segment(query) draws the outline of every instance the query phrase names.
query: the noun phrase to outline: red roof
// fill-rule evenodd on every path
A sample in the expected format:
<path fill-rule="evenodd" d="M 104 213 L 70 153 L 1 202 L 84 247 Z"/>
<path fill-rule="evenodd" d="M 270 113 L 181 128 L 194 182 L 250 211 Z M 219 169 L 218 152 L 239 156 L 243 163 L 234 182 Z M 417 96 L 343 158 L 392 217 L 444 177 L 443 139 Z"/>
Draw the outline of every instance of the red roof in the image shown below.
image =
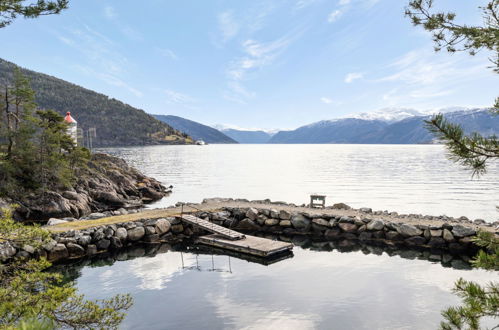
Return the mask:
<path fill-rule="evenodd" d="M 68 123 L 76 123 L 76 120 L 72 117 L 70 112 L 67 112 L 65 117 L 64 120 L 65 121 Z"/>

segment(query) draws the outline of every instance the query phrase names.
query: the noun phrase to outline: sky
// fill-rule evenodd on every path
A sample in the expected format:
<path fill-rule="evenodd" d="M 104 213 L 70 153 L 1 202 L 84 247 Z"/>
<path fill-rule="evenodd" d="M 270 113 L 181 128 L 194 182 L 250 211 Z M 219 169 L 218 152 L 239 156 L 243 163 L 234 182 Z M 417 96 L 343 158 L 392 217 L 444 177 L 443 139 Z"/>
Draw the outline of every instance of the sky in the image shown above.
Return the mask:
<path fill-rule="evenodd" d="M 489 107 L 497 95 L 499 80 L 490 68 L 487 51 L 472 57 L 465 53 L 452 54 L 434 52 L 430 34 L 412 25 L 404 15 L 405 0 L 189 0 L 178 1 L 156 0 L 139 1 L 125 0 L 71 0 L 69 9 L 58 15 L 45 16 L 34 20 L 19 19 L 9 26 L 0 30 L 0 57 L 24 67 L 60 78 L 120 100 L 149 113 L 176 115 L 210 125 L 221 124 L 247 128 L 278 129 L 291 129 L 320 120 L 337 118 L 353 113 L 374 111 L 385 108 L 403 107 L 424 110 L 455 106 L 474 107 Z M 481 24 L 483 20 L 478 6 L 488 1 L 438 0 L 439 9 L 456 11 L 458 21 L 470 24 Z"/>

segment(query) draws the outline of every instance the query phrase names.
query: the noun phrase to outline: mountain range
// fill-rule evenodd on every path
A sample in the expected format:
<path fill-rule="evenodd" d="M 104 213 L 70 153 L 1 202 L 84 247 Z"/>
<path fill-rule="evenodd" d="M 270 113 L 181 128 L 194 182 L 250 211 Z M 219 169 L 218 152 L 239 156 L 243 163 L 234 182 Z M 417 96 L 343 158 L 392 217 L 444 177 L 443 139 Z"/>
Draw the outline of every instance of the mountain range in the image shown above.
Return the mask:
<path fill-rule="evenodd" d="M 268 142 L 271 138 L 273 134 L 262 130 L 247 130 L 231 128 L 223 128 L 222 126 L 219 130 L 239 143 L 244 144 L 263 144 Z"/>
<path fill-rule="evenodd" d="M 373 112 L 369 117 L 356 115 L 351 118 L 343 118 L 321 121 L 297 128 L 291 131 L 281 131 L 273 136 L 268 143 L 352 143 L 375 144 L 409 144 L 432 143 L 435 137 L 425 128 L 424 120 L 430 119 L 431 115 L 415 112 L 409 113 L 404 116 L 376 116 Z M 456 111 L 449 109 L 445 116 L 449 121 L 461 125 L 466 133 L 478 132 L 486 136 L 499 135 L 499 117 L 492 115 L 488 109 L 467 109 Z M 397 111 L 391 111 L 392 115 Z"/>
<path fill-rule="evenodd" d="M 36 102 L 41 109 L 52 109 L 63 115 L 69 110 L 78 122 L 78 127 L 87 130 L 95 127 L 96 136 L 93 140 L 93 145 L 97 147 L 142 145 L 167 144 L 181 144 L 192 143 L 192 139 L 187 135 L 156 119 L 142 110 L 133 107 L 118 100 L 51 76 L 26 69 L 20 68 L 22 73 L 29 78 L 31 86 L 36 94 Z M 16 64 L 0 59 L 0 83 L 12 83 L 13 72 Z"/>

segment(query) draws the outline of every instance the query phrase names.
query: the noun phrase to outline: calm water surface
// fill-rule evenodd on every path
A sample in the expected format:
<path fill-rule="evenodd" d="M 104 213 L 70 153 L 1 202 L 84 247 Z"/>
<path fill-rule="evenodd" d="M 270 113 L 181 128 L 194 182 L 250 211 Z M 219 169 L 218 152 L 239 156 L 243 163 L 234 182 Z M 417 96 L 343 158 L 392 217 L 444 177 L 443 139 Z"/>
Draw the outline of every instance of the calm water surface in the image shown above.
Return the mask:
<path fill-rule="evenodd" d="M 307 247 L 298 241 L 293 257 L 267 266 L 233 257 L 185 252 L 162 247 L 161 253 L 148 255 L 141 249 L 118 256 L 116 261 L 78 267 L 66 267 L 66 271 L 72 273 L 79 290 L 90 298 L 106 298 L 118 293 L 131 293 L 135 302 L 123 324 L 122 329 L 419 329 L 436 329 L 441 319 L 440 310 L 460 302 L 451 292 L 454 281 L 460 277 L 482 283 L 498 279 L 498 273 L 479 270 L 461 270 L 444 266 L 463 266 L 462 260 L 432 262 L 418 259 L 411 251 L 392 256 L 380 250 L 343 252 L 331 248 L 335 243 L 318 243 Z M 205 146 L 168 146 L 110 149 L 105 150 L 123 157 L 147 174 L 175 187 L 174 194 L 151 207 L 167 206 L 179 201 L 200 201 L 204 198 L 217 196 L 280 200 L 302 204 L 307 202 L 307 196 L 312 192 L 326 193 L 329 203 L 344 202 L 356 207 L 366 206 L 408 213 L 463 215 L 473 218 L 498 219 L 494 207 L 499 201 L 498 168 L 492 168 L 489 174 L 479 180 L 471 180 L 469 173 L 450 163 L 442 154 L 443 148 L 439 146 L 320 145 L 209 145 Z M 442 256 L 431 256 L 430 260 L 438 260 Z"/>
<path fill-rule="evenodd" d="M 219 255 L 198 255 L 191 253 L 168 251 L 149 257 L 140 257 L 130 260 L 123 256 L 118 257 L 121 261 L 99 267 L 85 267 L 78 271 L 77 288 L 89 298 L 107 298 L 114 294 L 128 292 L 133 295 L 134 304 L 122 325 L 123 329 L 372 329 L 436 329 L 441 320 L 440 311 L 447 306 L 458 304 L 459 300 L 450 292 L 454 281 L 460 277 L 484 283 L 497 279 L 497 274 L 478 270 L 461 270 L 444 267 L 438 262 L 390 256 L 381 251 L 376 251 L 379 255 L 362 252 L 316 251 L 296 246 L 292 258 L 267 266 L 231 257 Z M 406 257 L 415 257 L 414 252 L 401 252 Z M 131 255 L 143 255 L 145 251 L 139 249 Z M 491 320 L 483 325 L 494 326 Z M 323 250 L 325 242 L 316 247 Z M 463 265 L 462 261 L 457 260 L 456 265 Z"/>
<path fill-rule="evenodd" d="M 308 196 L 313 193 L 327 194 L 327 204 L 343 202 L 355 207 L 370 207 L 376 210 L 387 210 L 402 213 L 415 213 L 435 215 L 466 216 L 471 219 L 482 218 L 488 221 L 496 221 L 499 217 L 495 207 L 499 202 L 499 166 L 492 165 L 488 174 L 478 179 L 472 179 L 469 172 L 446 159 L 443 146 L 435 145 L 209 145 L 205 146 L 163 146 L 105 149 L 105 151 L 121 156 L 148 175 L 156 178 L 165 184 L 174 186 L 174 193 L 152 207 L 165 207 L 180 201 L 198 202 L 207 197 L 224 197 L 279 200 L 299 204 L 308 203 Z"/>

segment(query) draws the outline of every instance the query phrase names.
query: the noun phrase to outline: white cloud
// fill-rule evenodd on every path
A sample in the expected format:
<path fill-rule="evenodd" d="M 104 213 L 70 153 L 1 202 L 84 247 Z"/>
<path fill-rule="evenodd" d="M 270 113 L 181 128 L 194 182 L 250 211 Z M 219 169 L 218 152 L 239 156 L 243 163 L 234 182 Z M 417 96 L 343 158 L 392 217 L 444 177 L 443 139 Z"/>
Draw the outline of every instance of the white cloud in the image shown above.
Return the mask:
<path fill-rule="evenodd" d="M 106 18 L 110 19 L 114 19 L 117 15 L 116 11 L 115 11 L 114 7 L 110 6 L 106 6 L 104 9 L 104 14 Z"/>
<path fill-rule="evenodd" d="M 173 60 L 178 60 L 178 56 L 177 55 L 173 50 L 169 49 L 157 48 L 158 53 L 163 56 L 169 58 Z"/>
<path fill-rule="evenodd" d="M 342 13 L 342 11 L 338 10 L 333 10 L 328 16 L 327 20 L 329 23 L 333 23 L 334 22 L 339 18 L 341 17 Z"/>
<path fill-rule="evenodd" d="M 294 38 L 293 36 L 285 36 L 283 37 L 268 43 L 264 43 L 251 39 L 246 40 L 242 44 L 242 48 L 244 55 L 232 61 L 229 65 L 229 67 L 226 72 L 229 81 L 227 86 L 229 90 L 224 93 L 224 98 L 240 103 L 244 103 L 244 98 L 254 97 L 254 93 L 248 90 L 242 85 L 241 81 L 247 80 L 249 74 L 273 63 L 276 58 L 287 48 Z"/>
<path fill-rule="evenodd" d="M 234 17 L 232 9 L 227 11 L 223 12 L 218 15 L 218 25 L 220 30 L 222 34 L 222 39 L 224 43 L 236 36 L 239 31 L 240 26 Z"/>
<path fill-rule="evenodd" d="M 363 78 L 363 73 L 348 73 L 345 77 L 344 81 L 346 82 L 344 83 L 351 83 L 356 80 L 359 79 Z"/>
<path fill-rule="evenodd" d="M 340 0 L 339 3 L 339 5 L 343 6 L 346 5 L 350 4 L 351 0 Z"/>
<path fill-rule="evenodd" d="M 166 94 L 168 103 L 177 104 L 183 104 L 195 102 L 193 98 L 187 95 L 173 90 L 167 89 L 163 91 Z"/>
<path fill-rule="evenodd" d="M 331 104 L 333 101 L 332 99 L 325 97 L 321 97 L 320 99 L 323 103 L 327 104 Z"/>

